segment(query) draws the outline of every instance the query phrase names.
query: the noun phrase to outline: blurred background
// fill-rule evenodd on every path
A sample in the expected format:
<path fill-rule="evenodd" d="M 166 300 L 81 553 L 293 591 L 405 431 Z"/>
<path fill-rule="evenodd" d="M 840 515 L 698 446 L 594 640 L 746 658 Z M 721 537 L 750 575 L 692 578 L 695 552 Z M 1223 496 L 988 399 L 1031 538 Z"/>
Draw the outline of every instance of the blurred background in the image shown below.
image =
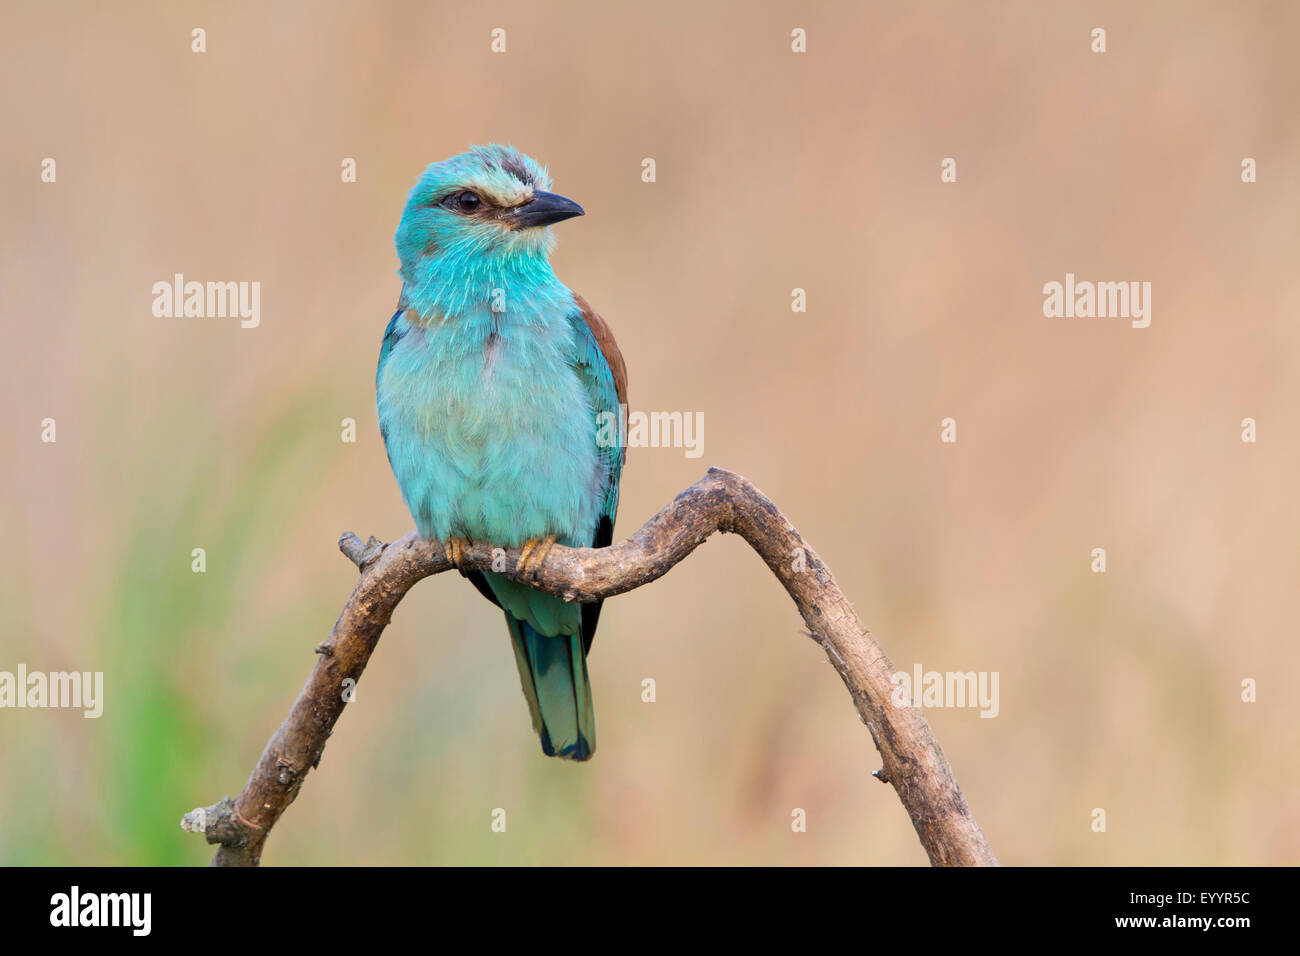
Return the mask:
<path fill-rule="evenodd" d="M 391 541 L 412 527 L 389 470 L 374 414 L 374 363 L 399 291 L 392 237 L 406 193 L 426 164 L 485 141 L 511 142 L 540 160 L 588 215 L 557 227 L 556 271 L 611 321 L 630 369 L 632 409 L 704 413 L 704 454 L 633 448 L 624 475 L 618 536 L 627 535 L 713 464 L 745 473 L 781 507 L 820 554 L 899 669 L 998 671 L 1001 713 L 931 709 L 926 713 L 993 848 L 1005 864 L 1293 864 L 1300 861 L 1300 701 L 1295 694 L 1300 376 L 1297 6 L 1285 3 L 906 4 L 298 3 L 45 4 L 7 0 L 0 32 L 0 299 L 4 353 L 0 669 L 103 671 L 104 716 L 92 721 L 76 710 L 0 710 L 0 863 L 201 864 L 213 851 L 177 825 L 183 812 L 237 792 L 297 693 L 357 576 L 334 542 L 345 529 Z M 502 616 L 455 574 L 422 582 L 400 606 L 322 760 L 268 842 L 265 864 L 925 864 L 924 854 L 842 686 L 781 588 L 740 539 L 715 538 L 660 582 L 607 602 L 591 660 L 600 749 L 583 767 L 544 758 L 530 727 Z M 1081 279 L 1152 282 L 1152 322 L 1044 318 L 1042 286 L 1069 272 Z M 262 322 L 154 318 L 152 285 L 178 273 L 197 281 L 260 281 Z M 1107 53 L 1090 52 L 1092 28 L 1107 30 Z M 957 420 L 957 444 L 939 442 L 945 417 Z M 1258 183 L 1240 181 L 1245 156 L 1257 159 Z M 1241 442 L 1242 418 L 1258 422 L 1258 443 Z M 956 159 L 958 182 L 940 183 L 943 158 Z M 794 807 L 808 812 L 807 833 L 790 832 Z M 1240 701 L 1245 678 L 1258 681 L 1258 703 Z M 43 158 L 57 160 L 57 183 L 41 182 Z M 357 420 L 357 442 L 340 441 L 342 419 Z M 1096 547 L 1107 549 L 1108 573 L 1090 571 Z M 806 29 L 807 53 L 791 52 L 792 29 Z M 206 549 L 207 573 L 191 572 L 192 549 Z M 40 441 L 44 418 L 57 420 L 57 443 Z M 496 807 L 508 811 L 506 834 L 489 829 Z M 807 312 L 791 312 L 792 289 L 806 289 Z M 1092 809 L 1106 809 L 1107 832 L 1091 831 Z M 343 159 L 356 159 L 357 182 L 341 182 Z"/>

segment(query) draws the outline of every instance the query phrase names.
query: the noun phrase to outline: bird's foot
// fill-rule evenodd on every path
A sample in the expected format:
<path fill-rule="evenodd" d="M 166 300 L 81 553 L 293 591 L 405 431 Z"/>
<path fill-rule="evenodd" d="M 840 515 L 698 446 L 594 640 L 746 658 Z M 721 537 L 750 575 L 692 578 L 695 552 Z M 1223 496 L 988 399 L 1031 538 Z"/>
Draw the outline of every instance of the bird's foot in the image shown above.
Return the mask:
<path fill-rule="evenodd" d="M 556 542 L 556 535 L 550 535 L 544 538 L 536 538 L 527 540 L 522 547 L 516 568 L 515 581 L 527 577 L 536 582 L 542 564 Z"/>
<path fill-rule="evenodd" d="M 444 551 L 449 561 L 463 576 L 467 576 L 467 571 L 462 567 L 463 551 L 471 545 L 467 538 L 452 537 L 443 542 Z"/>

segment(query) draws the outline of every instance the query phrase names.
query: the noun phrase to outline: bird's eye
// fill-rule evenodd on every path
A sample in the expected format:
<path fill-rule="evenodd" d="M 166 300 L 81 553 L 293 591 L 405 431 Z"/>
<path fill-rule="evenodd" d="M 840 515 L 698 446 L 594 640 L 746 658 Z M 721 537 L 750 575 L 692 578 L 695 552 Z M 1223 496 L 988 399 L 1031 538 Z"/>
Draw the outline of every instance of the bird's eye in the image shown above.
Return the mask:
<path fill-rule="evenodd" d="M 478 195 L 472 191 L 466 190 L 447 197 L 444 201 L 444 205 L 451 209 L 465 213 L 472 213 L 478 210 L 482 201 Z"/>

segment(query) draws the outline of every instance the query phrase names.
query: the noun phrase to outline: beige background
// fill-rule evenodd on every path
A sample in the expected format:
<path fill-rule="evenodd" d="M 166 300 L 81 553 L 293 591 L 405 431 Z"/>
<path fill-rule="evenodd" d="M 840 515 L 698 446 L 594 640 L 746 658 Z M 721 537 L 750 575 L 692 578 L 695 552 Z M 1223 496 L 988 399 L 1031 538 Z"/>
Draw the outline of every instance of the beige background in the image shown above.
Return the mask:
<path fill-rule="evenodd" d="M 1296 667 L 1300 195 L 1294 46 L 1300 9 L 1289 3 L 614 4 L 42 4 L 10 2 L 0 31 L 3 419 L 0 669 L 103 670 L 106 714 L 0 710 L 0 862 L 199 863 L 210 850 L 176 826 L 183 811 L 236 791 L 294 696 L 356 575 L 333 543 L 343 529 L 394 539 L 411 526 L 386 463 L 373 412 L 373 364 L 399 289 L 392 238 L 406 191 L 426 164 L 483 141 L 511 141 L 539 159 L 589 215 L 558 227 L 557 272 L 611 320 L 629 365 L 633 408 L 704 412 L 705 456 L 634 449 L 625 472 L 619 532 L 626 535 L 714 463 L 749 475 L 799 525 L 900 668 L 999 671 L 1001 713 L 928 712 L 981 825 L 1006 864 L 1298 863 Z M 879 760 L 840 683 L 768 572 L 740 541 L 716 539 L 661 582 L 608 603 L 591 659 L 600 741 L 594 762 L 578 767 L 544 759 L 531 732 L 501 616 L 455 575 L 422 583 L 401 607 L 321 763 L 270 841 L 266 863 L 924 863 L 896 796 L 869 776 Z M 262 282 L 262 323 L 152 317 L 150 285 L 178 272 L 192 279 Z M 1082 279 L 1151 281 L 1153 322 L 1043 318 L 1041 287 L 1070 271 Z M 959 443 L 939 443 L 939 421 L 957 419 Z M 1108 29 L 1108 53 L 1089 52 L 1092 27 Z M 956 157 L 959 182 L 940 184 L 939 162 Z M 1109 573 L 1089 572 L 1092 548 L 1107 548 Z M 506 28 L 508 53 L 489 53 L 489 31 Z M 1243 156 L 1258 160 L 1258 184 L 1239 181 Z M 791 808 L 808 810 L 808 833 L 790 833 Z M 360 423 L 355 446 L 338 439 L 344 416 Z M 357 158 L 359 182 L 340 183 L 342 158 Z M 808 53 L 789 51 L 794 26 L 808 30 Z M 39 182 L 44 156 L 57 159 L 57 184 Z M 489 832 L 494 807 L 508 810 L 508 833 Z M 790 312 L 792 288 L 807 289 L 808 313 Z M 657 679 L 658 703 L 640 702 L 642 678 Z M 1258 420 L 1258 444 L 1239 440 L 1245 416 Z M 207 29 L 207 53 L 189 52 L 193 27 Z M 1258 680 L 1259 702 L 1240 702 L 1242 679 Z M 44 417 L 57 419 L 57 444 L 39 442 Z M 190 573 L 194 547 L 207 549 L 207 574 Z M 1108 811 L 1107 833 L 1090 831 L 1094 807 Z M 658 182 L 640 181 L 645 156 L 657 160 Z"/>

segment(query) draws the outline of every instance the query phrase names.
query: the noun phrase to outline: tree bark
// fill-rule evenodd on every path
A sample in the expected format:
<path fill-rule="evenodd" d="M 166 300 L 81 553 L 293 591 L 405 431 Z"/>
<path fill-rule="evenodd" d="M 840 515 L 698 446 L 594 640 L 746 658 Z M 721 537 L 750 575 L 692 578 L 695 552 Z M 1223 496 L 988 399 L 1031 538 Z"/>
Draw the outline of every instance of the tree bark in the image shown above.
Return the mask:
<path fill-rule="evenodd" d="M 945 756 L 919 708 L 892 704 L 894 668 L 838 587 L 828 568 L 776 507 L 744 477 L 714 467 L 629 538 L 603 549 L 553 547 L 541 563 L 518 578 L 545 592 L 582 603 L 608 597 L 648 584 L 666 573 L 716 531 L 739 534 L 755 549 L 790 595 L 808 627 L 844 681 L 884 763 L 874 776 L 895 788 L 933 865 L 997 865 L 997 860 L 974 819 Z M 181 827 L 206 834 L 207 842 L 221 844 L 212 864 L 218 866 L 257 866 L 270 831 L 298 793 L 309 771 L 318 766 L 325 745 L 396 606 L 415 582 L 453 567 L 441 543 L 424 541 L 412 533 L 388 545 L 372 538 L 365 544 L 349 532 L 338 543 L 362 573 L 328 640 L 317 648 L 318 660 L 286 719 L 271 738 L 239 797 L 186 813 Z M 473 542 L 461 555 L 461 568 L 518 574 L 520 551 Z"/>

